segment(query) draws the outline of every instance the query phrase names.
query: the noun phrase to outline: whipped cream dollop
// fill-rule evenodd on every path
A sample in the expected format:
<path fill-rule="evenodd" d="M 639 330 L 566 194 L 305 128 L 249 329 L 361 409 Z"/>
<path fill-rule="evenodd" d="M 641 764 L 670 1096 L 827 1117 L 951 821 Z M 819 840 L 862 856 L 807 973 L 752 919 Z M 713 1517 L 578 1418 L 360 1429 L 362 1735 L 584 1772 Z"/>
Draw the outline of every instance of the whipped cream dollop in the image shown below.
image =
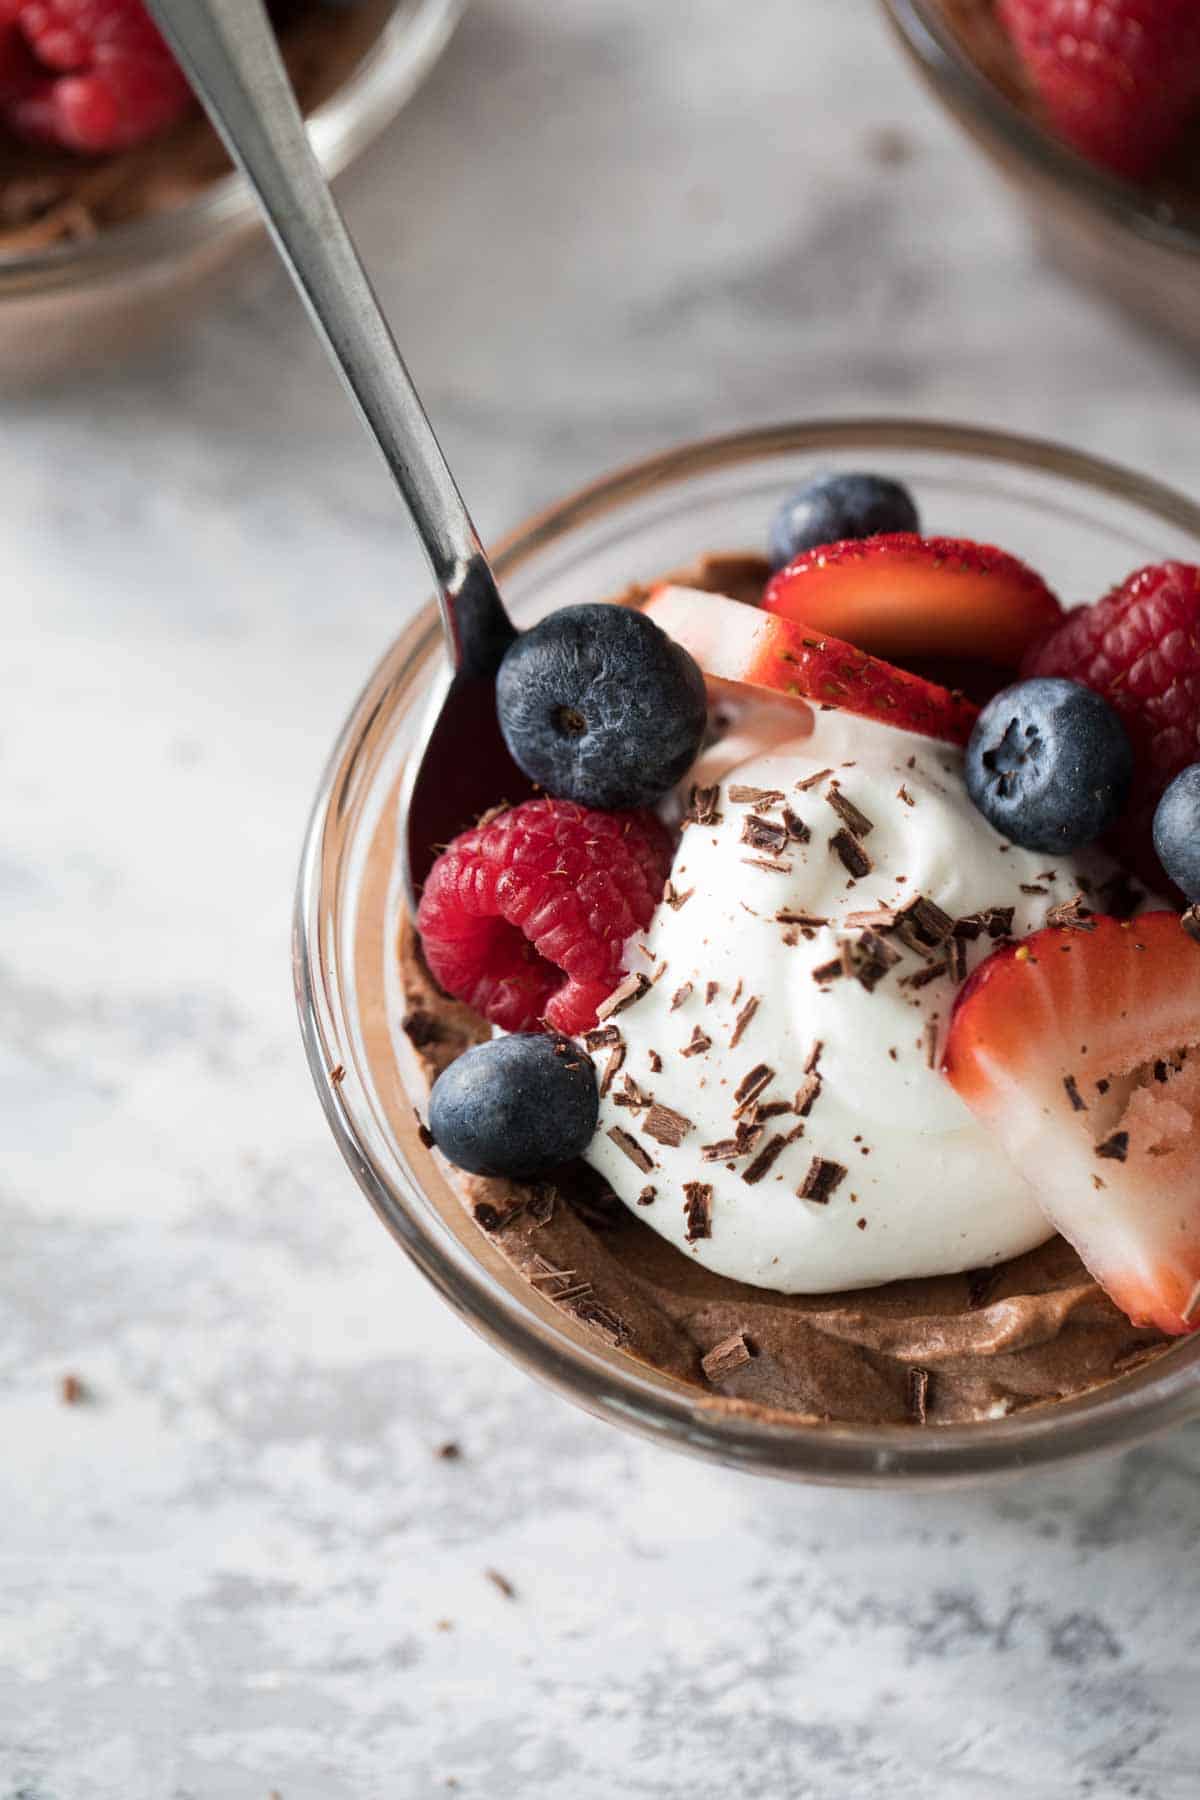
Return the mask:
<path fill-rule="evenodd" d="M 692 773 L 700 793 L 677 849 L 667 894 L 646 933 L 629 941 L 617 1004 L 587 1041 L 602 1089 L 600 1123 L 587 1158 L 645 1223 L 717 1274 L 780 1292 L 818 1293 L 983 1267 L 1027 1251 L 1053 1235 L 1030 1182 L 1008 1161 L 938 1072 L 940 1044 L 959 984 L 1004 935 L 1022 936 L 1046 923 L 1051 909 L 1098 890 L 1114 871 L 1098 854 L 1057 857 L 1022 850 L 999 836 L 969 801 L 955 748 L 837 711 L 805 715 L 776 709 L 738 721 Z"/>

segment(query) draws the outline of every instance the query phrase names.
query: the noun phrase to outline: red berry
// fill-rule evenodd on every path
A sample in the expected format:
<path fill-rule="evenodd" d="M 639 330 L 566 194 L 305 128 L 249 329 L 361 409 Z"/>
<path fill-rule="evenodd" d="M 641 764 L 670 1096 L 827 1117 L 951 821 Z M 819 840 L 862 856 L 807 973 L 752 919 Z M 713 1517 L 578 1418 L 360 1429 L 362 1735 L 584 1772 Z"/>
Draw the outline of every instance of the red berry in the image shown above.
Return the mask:
<path fill-rule="evenodd" d="M 663 890 L 671 859 L 670 835 L 651 813 L 605 813 L 549 798 L 526 802 L 458 836 L 435 863 L 423 891 L 416 919 L 428 967 L 445 990 L 506 1031 L 531 1032 L 547 1027 L 575 1036 L 596 1024 L 596 1009 L 621 981 L 623 945 L 632 934 L 647 927 Z"/>
<path fill-rule="evenodd" d="M 1108 917 L 1089 919 L 1085 929 L 1047 928 L 990 955 L 960 991 L 951 1020 L 942 1067 L 951 1084 L 1010 1160 L 1032 1182 L 1049 1222 L 1072 1243 L 1095 1278 L 1134 1323 L 1175 1335 L 1200 1329 L 1200 1068 L 1194 1045 L 1200 1006 L 1200 951 L 1173 913 L 1157 911 L 1124 924 Z"/>
<path fill-rule="evenodd" d="M 1153 886 L 1156 868 L 1147 852 L 1150 822 L 1159 798 L 1177 774 L 1200 759 L 1200 567 L 1173 562 L 1142 568 L 1095 605 L 1077 609 L 1024 658 L 1023 676 L 1063 676 L 1080 682 L 1103 695 L 1121 716 L 1134 748 L 1137 767 L 1130 816 L 1120 840 L 1126 855 Z"/>
<path fill-rule="evenodd" d="M 1 0 L 0 19 L 6 29 L 0 59 L 4 75 L 0 104 L 5 124 L 27 138 L 84 153 L 97 154 L 130 149 L 174 122 L 190 105 L 190 88 L 140 0 Z"/>
<path fill-rule="evenodd" d="M 1054 130 L 1089 160 L 1134 180 L 1145 179 L 1173 147 L 1200 99 L 1200 11 L 1195 0 L 999 0 L 999 11 Z"/>

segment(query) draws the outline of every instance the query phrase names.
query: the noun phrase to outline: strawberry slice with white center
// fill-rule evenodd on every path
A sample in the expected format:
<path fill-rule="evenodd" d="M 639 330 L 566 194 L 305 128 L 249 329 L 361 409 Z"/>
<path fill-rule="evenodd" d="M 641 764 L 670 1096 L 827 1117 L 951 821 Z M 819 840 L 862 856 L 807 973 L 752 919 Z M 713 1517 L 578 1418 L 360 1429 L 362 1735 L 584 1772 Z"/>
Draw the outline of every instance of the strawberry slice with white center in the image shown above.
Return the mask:
<path fill-rule="evenodd" d="M 692 654 L 707 677 L 804 701 L 809 705 L 831 706 L 927 736 L 966 745 L 979 711 L 966 698 L 867 654 L 840 639 L 816 633 L 754 607 L 705 591 L 668 584 L 653 591 L 644 608 L 649 617 Z"/>
<path fill-rule="evenodd" d="M 963 987 L 951 1019 L 942 1068 L 956 1091 L 1034 1188 L 1050 1222 L 1075 1248 L 1092 1275 L 1132 1322 L 1175 1335 L 1200 1329 L 1200 945 L 1182 928 L 1178 914 L 1156 911 L 1126 923 L 1102 916 L 1088 921 L 1089 929 L 1048 928 L 992 954 Z"/>
<path fill-rule="evenodd" d="M 1030 646 L 1060 621 L 1064 614 L 1058 599 L 1035 571 L 1008 552 L 969 540 L 898 533 L 835 543 L 804 552 L 768 581 L 762 604 L 764 609 L 819 632 L 831 632 L 876 656 L 907 662 L 924 658 L 971 658 L 1014 669 Z"/>

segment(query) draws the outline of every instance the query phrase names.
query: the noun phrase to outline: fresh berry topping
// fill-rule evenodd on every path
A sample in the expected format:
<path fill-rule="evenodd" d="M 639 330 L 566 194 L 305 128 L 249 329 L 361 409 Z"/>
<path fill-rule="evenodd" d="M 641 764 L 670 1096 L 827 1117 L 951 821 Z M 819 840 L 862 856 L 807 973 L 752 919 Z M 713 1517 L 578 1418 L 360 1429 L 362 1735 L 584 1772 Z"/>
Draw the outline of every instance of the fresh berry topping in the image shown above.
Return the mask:
<path fill-rule="evenodd" d="M 780 617 L 709 592 L 668 585 L 654 591 L 645 607 L 647 614 L 695 657 L 708 678 L 787 696 L 804 703 L 807 716 L 812 705 L 836 707 L 924 735 L 966 744 L 978 710 L 962 697 L 864 653 L 839 639 L 805 630 Z"/>
<path fill-rule="evenodd" d="M 2 111 L 5 124 L 26 138 L 87 154 L 108 153 L 130 149 L 176 121 L 191 103 L 190 87 L 140 0 L 6 0 L 0 12 L 4 35 Z"/>
<path fill-rule="evenodd" d="M 1156 855 L 1169 878 L 1191 902 L 1200 901 L 1200 764 L 1193 764 L 1174 779 L 1160 801 L 1153 821 L 1153 836 Z"/>
<path fill-rule="evenodd" d="M 768 553 L 772 569 L 779 570 L 803 552 L 844 540 L 869 538 L 884 533 L 917 533 L 920 527 L 916 506 L 906 487 L 894 480 L 865 472 L 818 476 L 787 498 L 778 509 L 770 526 Z"/>
<path fill-rule="evenodd" d="M 1154 879 L 1149 840 L 1153 811 L 1171 779 L 1200 758 L 1200 568 L 1175 561 L 1143 568 L 1098 603 L 1069 613 L 1055 631 L 1026 657 L 1021 673 L 1028 676 L 1062 676 L 1082 683 L 1103 695 L 1120 714 L 1134 748 L 1137 773 L 1129 816 L 1120 831 L 1120 847 L 1127 858 L 1149 880 Z"/>
<path fill-rule="evenodd" d="M 702 674 L 690 656 L 640 612 L 620 605 L 588 604 L 558 610 L 519 637 L 506 654 L 497 679 L 497 709 L 504 738 L 515 761 L 529 778 L 556 796 L 601 809 L 624 809 L 652 804 L 684 776 L 698 753 L 707 723 L 707 697 Z"/>
<path fill-rule="evenodd" d="M 1122 924 L 1108 917 L 1085 919 L 1083 928 L 1050 928 L 992 954 L 963 987 L 951 1018 L 943 1069 L 956 1091 L 1035 1190 L 1050 1222 L 1072 1243 L 1096 1280 L 1133 1322 L 1176 1334 L 1200 1327 L 1200 1050 L 1200 946 L 1187 935 L 1175 914 L 1159 911 Z"/>
<path fill-rule="evenodd" d="M 1146 177 L 1172 148 L 1200 99 L 1200 12 L 1194 0 L 999 0 L 999 15 L 1008 30 L 1053 130 L 1088 159 L 1134 181 Z"/>
<path fill-rule="evenodd" d="M 669 835 L 652 814 L 591 812 L 573 803 L 541 798 L 512 808 L 457 837 L 436 861 L 422 893 L 416 919 L 427 963 L 444 990 L 508 1032 L 535 1032 L 548 1027 L 574 1036 L 596 1024 L 596 1009 L 620 982 L 622 946 L 632 934 L 647 927 L 663 890 L 672 855 Z"/>
<path fill-rule="evenodd" d="M 507 1036 L 475 1046 L 456 1059 L 437 1079 L 430 1097 L 429 1128 L 438 1149 L 456 1166 L 480 1175 L 528 1178 L 540 1176 L 584 1153 L 596 1129 L 599 1102 L 593 1065 L 582 1050 L 560 1036 Z"/>
<path fill-rule="evenodd" d="M 1014 843 L 1039 852 L 1066 853 L 1095 841 L 1117 821 L 1127 799 L 1133 772 L 1133 754 L 1126 731 L 1114 709 L 1092 690 L 1066 679 L 1041 678 L 1020 682 L 996 695 L 983 710 L 970 739 L 965 764 L 966 785 L 972 801 L 993 827 Z"/>
<path fill-rule="evenodd" d="M 996 548 L 967 540 L 897 534 L 835 544 L 799 557 L 769 581 L 762 604 L 769 611 L 819 631 L 832 632 L 871 654 L 904 662 L 927 657 L 980 659 L 1015 670 L 1028 646 L 1062 618 L 1062 606 L 1040 576 L 1016 558 Z"/>

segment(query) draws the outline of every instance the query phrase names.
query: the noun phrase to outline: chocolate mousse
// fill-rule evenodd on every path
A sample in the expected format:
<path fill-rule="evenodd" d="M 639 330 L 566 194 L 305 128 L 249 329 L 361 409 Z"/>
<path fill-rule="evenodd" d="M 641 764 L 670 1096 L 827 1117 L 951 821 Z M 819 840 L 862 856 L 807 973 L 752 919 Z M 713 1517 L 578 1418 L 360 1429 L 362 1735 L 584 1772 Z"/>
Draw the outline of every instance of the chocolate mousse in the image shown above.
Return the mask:
<path fill-rule="evenodd" d="M 984 1268 L 831 1292 L 779 1292 L 705 1267 L 713 1188 L 703 1180 L 683 1184 L 686 1242 L 674 1243 L 646 1222 L 674 1190 L 661 1165 L 689 1121 L 664 1106 L 652 1143 L 615 1123 L 606 1134 L 632 1165 L 632 1186 L 622 1201 L 594 1167 L 578 1161 L 531 1182 L 477 1175 L 442 1166 L 448 1187 L 479 1233 L 547 1304 L 602 1343 L 705 1395 L 707 1404 L 799 1420 L 926 1427 L 996 1420 L 1022 1409 L 1070 1398 L 1127 1373 L 1170 1347 L 1159 1331 L 1135 1326 L 1094 1281 L 1072 1248 L 1059 1235 Z M 492 1028 L 470 1008 L 444 996 L 431 976 L 410 918 L 368 921 L 368 962 L 398 954 L 401 989 L 375 1023 L 411 1092 L 420 1094 L 469 1047 L 489 1041 Z M 617 989 L 585 1041 L 596 1062 L 602 1096 L 623 1080 L 630 1103 L 629 1126 L 642 1095 L 625 1070 L 621 1010 L 645 993 L 649 980 L 635 974 L 636 994 Z M 667 580 L 752 603 L 760 600 L 768 568 L 757 557 L 721 556 Z M 794 1207 L 848 1197 L 844 1168 L 815 1154 Z M 870 825 L 835 785 L 831 824 L 858 847 Z M 869 992 L 868 974 L 892 976 L 901 959 L 881 925 L 863 939 L 878 947 L 878 966 L 849 972 Z M 766 1091 L 748 1096 L 766 1113 L 800 1111 L 802 1128 L 820 1077 L 809 1076 L 805 1102 L 774 1106 Z M 681 1053 L 698 1081 L 711 1043 L 702 1023 Z M 386 828 L 375 846 L 375 886 L 387 889 L 394 846 Z M 961 948 L 934 972 L 961 980 L 966 964 Z M 715 820 L 717 807 L 699 794 L 692 810 L 700 823 Z M 753 1028 L 753 1006 L 738 1010 L 734 1041 Z M 916 917 L 908 922 L 917 958 L 928 956 Z M 762 847 L 761 863 L 778 861 L 775 839 L 782 825 Z M 737 805 L 770 806 L 766 795 L 739 795 Z M 919 966 L 913 984 L 912 1006 L 928 978 Z M 783 928 L 800 936 L 808 928 L 799 921 Z M 633 589 L 622 599 L 639 602 L 646 590 Z M 1011 908 L 991 936 L 1011 926 Z M 684 903 L 669 886 L 667 906 Z M 757 1159 L 743 1179 L 759 1180 Z M 1051 903 L 1040 887 L 1037 906 Z M 742 1151 L 731 1137 L 730 1159 Z"/>
<path fill-rule="evenodd" d="M 92 158 L 30 144 L 0 131 L 0 254 L 21 255 L 55 244 L 92 239 L 105 229 L 179 209 L 231 170 L 221 142 L 198 106 L 186 118 L 169 130 L 124 153 Z M 283 55 L 305 113 L 323 104 L 345 83 L 382 31 L 393 9 L 393 0 L 360 0 L 349 6 L 328 0 L 285 0 L 273 9 Z"/>

